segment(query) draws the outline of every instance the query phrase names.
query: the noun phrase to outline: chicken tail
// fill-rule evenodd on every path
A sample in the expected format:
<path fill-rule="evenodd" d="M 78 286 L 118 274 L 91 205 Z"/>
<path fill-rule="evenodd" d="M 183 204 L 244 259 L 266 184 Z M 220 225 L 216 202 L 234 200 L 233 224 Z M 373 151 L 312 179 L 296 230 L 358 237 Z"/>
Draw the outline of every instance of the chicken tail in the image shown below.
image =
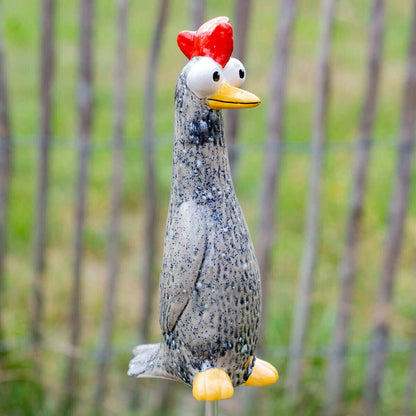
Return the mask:
<path fill-rule="evenodd" d="M 129 364 L 128 375 L 139 378 L 163 378 L 172 380 L 176 380 L 176 377 L 168 373 L 165 368 L 163 359 L 160 356 L 160 343 L 155 344 L 147 344 L 136 346 L 133 350 L 134 357 Z"/>

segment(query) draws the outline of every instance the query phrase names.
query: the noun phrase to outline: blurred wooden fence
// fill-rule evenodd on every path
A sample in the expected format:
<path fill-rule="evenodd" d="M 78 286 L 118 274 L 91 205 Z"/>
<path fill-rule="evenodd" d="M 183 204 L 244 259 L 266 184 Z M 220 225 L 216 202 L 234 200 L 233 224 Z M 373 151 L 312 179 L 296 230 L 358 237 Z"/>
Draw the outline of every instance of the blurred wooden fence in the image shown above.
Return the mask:
<path fill-rule="evenodd" d="M 346 362 L 349 352 L 349 333 L 360 240 L 360 220 L 365 196 L 379 86 L 383 64 L 383 41 L 385 30 L 385 0 L 372 0 L 369 22 L 366 82 L 353 169 L 351 198 L 347 212 L 345 239 L 339 274 L 339 293 L 332 342 L 327 354 L 327 402 L 323 412 L 328 415 L 339 415 L 346 383 Z M 363 399 L 365 415 L 376 414 L 379 401 L 391 326 L 391 306 L 409 198 L 412 156 L 415 140 L 416 100 L 416 4 L 415 0 L 402 108 L 395 179 L 374 313 L 371 342 L 369 346 Z M 331 66 L 331 46 L 333 19 L 336 12 L 336 0 L 322 0 L 322 5 L 313 116 L 311 130 L 309 192 L 305 217 L 306 222 L 302 262 L 299 269 L 299 281 L 297 301 L 294 308 L 291 343 L 287 353 L 288 370 L 282 381 L 287 386 L 287 395 L 295 398 L 299 393 L 309 318 L 309 311 L 317 262 L 321 221 L 322 169 L 326 143 L 326 133 Z M 83 317 L 81 306 L 82 292 L 83 235 L 87 200 L 91 127 L 94 116 L 92 56 L 93 52 L 94 0 L 80 0 L 80 26 L 78 97 L 78 170 L 74 215 L 72 300 L 70 304 L 70 341 L 64 399 L 64 407 L 68 409 L 76 396 L 79 367 L 78 354 Z M 294 26 L 297 16 L 297 0 L 281 0 L 272 68 L 264 171 L 256 247 L 263 280 L 264 296 L 263 316 L 267 316 L 268 287 L 271 252 L 276 236 L 280 172 L 283 154 L 286 89 Z M 45 285 L 44 278 L 47 250 L 49 172 L 51 139 L 51 100 L 55 70 L 54 0 L 42 0 L 39 95 L 40 119 L 38 149 L 39 164 L 35 226 L 33 248 L 33 281 L 31 339 L 35 371 L 42 375 L 42 353 Z M 112 181 L 109 195 L 110 205 L 106 299 L 98 359 L 96 397 L 97 407 L 104 399 L 115 317 L 115 300 L 119 263 L 119 226 L 123 171 L 123 132 L 125 116 L 125 97 L 128 0 L 117 0 L 117 49 L 115 59 Z M 154 291 L 156 243 L 156 213 L 158 204 L 155 183 L 155 115 L 154 100 L 159 56 L 169 12 L 170 0 L 161 0 L 148 60 L 145 93 L 147 103 L 144 118 L 144 161 L 143 174 L 146 178 L 146 226 L 142 229 L 145 249 L 142 283 L 144 293 L 139 338 L 144 341 L 149 337 L 149 317 Z M 2 329 L 3 316 L 2 287 L 5 271 L 4 259 L 7 255 L 6 228 L 7 224 L 8 192 L 13 174 L 13 134 L 10 130 L 7 90 L 7 57 L 4 53 L 4 40 L 0 31 L 0 348 L 8 350 L 2 342 L 7 336 Z M 235 55 L 244 60 L 247 35 L 250 29 L 250 11 L 255 5 L 249 0 L 236 0 L 233 24 L 236 32 Z M 230 112 L 227 125 L 231 166 L 238 158 L 238 112 Z M 416 414 L 412 406 L 416 381 L 416 350 L 414 350 L 403 408 L 410 414 Z M 196 29 L 204 19 L 204 0 L 191 1 L 191 25 Z"/>

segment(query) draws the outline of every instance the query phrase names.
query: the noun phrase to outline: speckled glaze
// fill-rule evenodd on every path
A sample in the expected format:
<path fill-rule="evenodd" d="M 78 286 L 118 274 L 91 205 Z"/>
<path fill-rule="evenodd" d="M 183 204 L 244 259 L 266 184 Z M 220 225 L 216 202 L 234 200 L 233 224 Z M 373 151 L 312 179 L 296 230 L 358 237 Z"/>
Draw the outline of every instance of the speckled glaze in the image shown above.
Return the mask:
<path fill-rule="evenodd" d="M 213 367 L 224 369 L 230 376 L 233 386 L 243 384 L 250 374 L 258 338 L 261 304 L 261 288 L 259 270 L 248 228 L 234 190 L 223 133 L 223 121 L 221 112 L 209 108 L 204 99 L 197 98 L 185 85 L 186 74 L 199 58 L 195 57 L 185 66 L 178 79 L 175 95 L 175 129 L 173 151 L 173 166 L 171 195 L 165 240 L 162 272 L 160 279 L 160 325 L 163 335 L 160 344 L 139 346 L 134 350 L 135 358 L 130 362 L 129 375 L 140 377 L 160 377 L 180 380 L 191 385 L 195 376 L 201 371 Z"/>

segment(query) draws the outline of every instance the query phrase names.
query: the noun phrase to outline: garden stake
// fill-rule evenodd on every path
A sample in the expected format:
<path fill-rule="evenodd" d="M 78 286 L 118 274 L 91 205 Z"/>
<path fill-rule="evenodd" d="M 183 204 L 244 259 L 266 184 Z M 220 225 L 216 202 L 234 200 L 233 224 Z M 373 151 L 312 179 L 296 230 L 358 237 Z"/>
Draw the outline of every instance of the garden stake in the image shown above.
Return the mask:
<path fill-rule="evenodd" d="M 205 409 L 204 416 L 218 416 L 218 402 L 216 401 L 205 401 Z"/>
<path fill-rule="evenodd" d="M 130 363 L 128 374 L 137 377 L 158 377 L 181 381 L 192 386 L 195 399 L 206 402 L 205 414 L 216 414 L 216 401 L 231 398 L 237 385 L 266 386 L 278 380 L 278 373 L 272 365 L 257 358 L 255 354 L 258 339 L 261 307 L 261 285 L 258 265 L 248 228 L 234 190 L 223 131 L 222 109 L 255 107 L 261 103 L 258 97 L 240 88 L 247 75 L 242 63 L 231 56 L 233 48 L 233 31 L 228 18 L 218 17 L 205 23 L 196 31 L 182 31 L 177 39 L 180 49 L 190 60 L 179 75 L 175 93 L 175 123 L 171 195 L 165 239 L 162 271 L 160 279 L 159 308 L 162 339 L 160 343 L 137 346 L 133 351 L 135 356 Z"/>

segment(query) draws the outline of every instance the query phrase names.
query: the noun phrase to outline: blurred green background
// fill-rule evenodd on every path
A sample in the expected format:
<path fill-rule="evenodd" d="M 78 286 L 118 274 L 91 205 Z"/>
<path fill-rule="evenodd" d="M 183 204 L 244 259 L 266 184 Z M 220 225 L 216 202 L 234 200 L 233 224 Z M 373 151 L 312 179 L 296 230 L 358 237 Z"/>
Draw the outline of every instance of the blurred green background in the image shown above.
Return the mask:
<path fill-rule="evenodd" d="M 0 415 L 56 415 L 64 380 L 69 330 L 67 326 L 70 297 L 75 184 L 77 164 L 77 124 L 76 97 L 78 72 L 79 2 L 60 0 L 56 2 L 56 74 L 53 89 L 53 139 L 49 201 L 47 271 L 45 283 L 44 372 L 42 383 L 33 371 L 29 345 L 32 272 L 32 247 L 36 191 L 39 114 L 39 84 L 40 2 L 32 0 L 7 0 L 2 2 L 2 21 L 13 141 L 13 172 L 10 195 L 4 304 L 5 336 L 9 350 L 0 364 Z M 334 323 L 339 261 L 343 247 L 355 141 L 362 103 L 367 63 L 369 0 L 338 0 L 332 43 L 332 65 L 327 148 L 324 165 L 321 236 L 302 384 L 302 396 L 295 407 L 284 397 L 284 377 L 304 234 L 304 216 L 310 157 L 311 118 L 315 88 L 320 2 L 313 0 L 299 1 L 289 70 L 285 119 L 285 149 L 281 174 L 277 213 L 278 231 L 273 250 L 270 304 L 265 341 L 265 358 L 278 366 L 282 381 L 260 392 L 253 409 L 261 415 L 292 414 L 317 415 L 325 402 L 325 355 L 321 350 L 329 344 Z M 120 268 L 109 388 L 104 405 L 106 414 L 158 414 L 158 382 L 135 382 L 125 375 L 131 349 L 136 342 L 142 296 L 140 283 L 144 233 L 144 172 L 142 147 L 145 73 L 159 2 L 132 0 L 129 5 L 127 94 L 121 234 Z M 403 89 L 411 24 L 412 0 L 387 1 L 384 56 L 369 179 L 362 222 L 357 286 L 355 295 L 346 391 L 343 414 L 360 415 L 367 345 L 382 256 L 391 192 L 395 171 Z M 86 226 L 84 232 L 85 250 L 82 310 L 83 318 L 80 399 L 74 414 L 85 415 L 95 412 L 93 398 L 97 362 L 95 356 L 99 341 L 106 278 L 111 162 L 112 107 L 116 32 L 116 1 L 97 1 L 94 20 L 94 112 Z M 247 77 L 245 88 L 262 97 L 262 106 L 245 112 L 241 120 L 239 157 L 235 174 L 235 187 L 255 242 L 256 238 L 269 100 L 270 67 L 274 51 L 279 13 L 279 1 L 253 1 L 246 61 Z M 401 415 L 410 351 L 408 343 L 416 337 L 416 264 L 416 192 L 413 184 L 395 295 L 392 326 L 392 342 L 382 390 L 380 414 Z M 156 268 L 160 271 L 165 221 L 169 200 L 174 103 L 173 96 L 176 79 L 185 61 L 176 44 L 176 33 L 190 27 L 189 1 L 172 0 L 157 76 L 156 108 L 158 215 L 158 260 Z M 186 387 L 176 386 L 176 405 L 167 414 L 177 415 L 196 414 L 201 410 Z M 227 14 L 233 23 L 234 1 L 206 0 L 206 18 Z M 234 399 L 220 405 L 220 415 L 244 414 L 244 393 L 239 388 Z M 141 410 L 128 409 L 131 388 L 149 392 L 143 396 Z M 153 318 L 153 342 L 159 339 L 156 295 Z M 416 179 L 415 164 L 411 176 Z"/>

